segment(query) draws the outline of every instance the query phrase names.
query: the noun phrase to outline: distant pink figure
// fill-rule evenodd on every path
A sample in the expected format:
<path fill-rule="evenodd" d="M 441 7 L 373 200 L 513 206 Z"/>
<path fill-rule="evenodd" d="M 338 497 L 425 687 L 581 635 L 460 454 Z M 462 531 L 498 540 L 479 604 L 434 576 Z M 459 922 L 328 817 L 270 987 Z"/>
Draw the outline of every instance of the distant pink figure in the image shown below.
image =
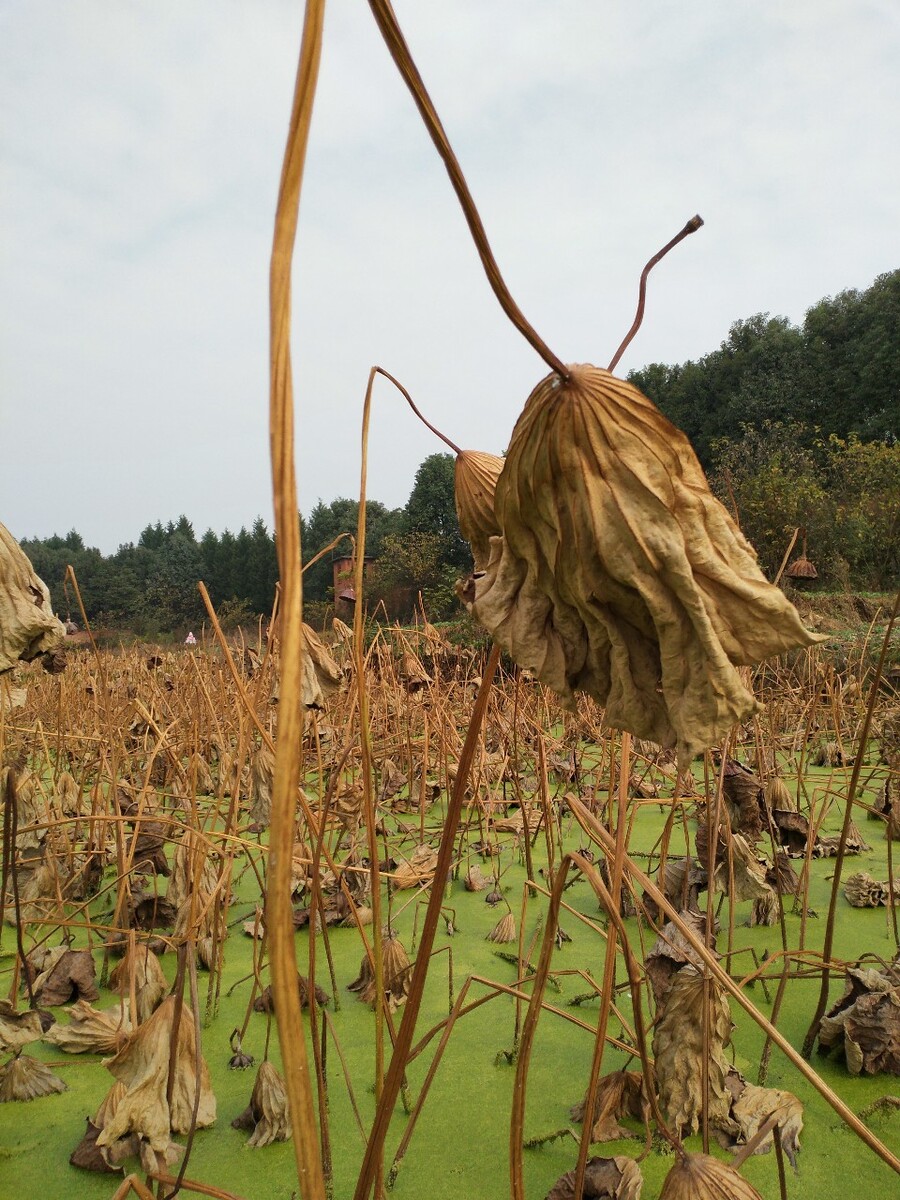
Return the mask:
<path fill-rule="evenodd" d="M 185 645 L 192 646 L 197 645 L 197 640 L 195 636 L 192 631 L 189 631 L 185 639 Z"/>

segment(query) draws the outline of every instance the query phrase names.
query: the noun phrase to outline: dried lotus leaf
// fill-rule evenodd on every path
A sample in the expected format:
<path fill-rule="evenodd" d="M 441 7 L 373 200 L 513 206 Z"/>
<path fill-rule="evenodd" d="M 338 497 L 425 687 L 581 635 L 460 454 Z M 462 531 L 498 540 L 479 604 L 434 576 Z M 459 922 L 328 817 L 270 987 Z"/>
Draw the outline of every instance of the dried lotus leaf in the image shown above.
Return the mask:
<path fill-rule="evenodd" d="M 763 1200 L 761 1194 L 734 1168 L 710 1156 L 698 1153 L 681 1155 L 666 1177 L 658 1200 Z"/>
<path fill-rule="evenodd" d="M 731 864 L 724 860 L 717 864 L 716 876 L 719 887 L 726 892 L 730 890 L 730 882 L 733 874 L 734 888 L 733 899 L 737 901 L 754 900 L 763 900 L 773 896 L 773 891 L 766 878 L 766 862 L 758 858 L 751 844 L 741 834 L 733 834 L 731 840 Z"/>
<path fill-rule="evenodd" d="M 381 773 L 381 779 L 378 796 L 379 803 L 383 804 L 395 797 L 407 786 L 408 781 L 407 777 L 396 765 L 392 759 L 386 758 L 382 764 Z"/>
<path fill-rule="evenodd" d="M 35 1000 L 48 1007 L 54 1007 L 79 1000 L 94 1001 L 100 997 L 95 981 L 95 964 L 90 950 L 70 950 L 67 946 L 56 947 L 44 961 L 32 986 Z"/>
<path fill-rule="evenodd" d="M 144 1023 L 167 994 L 169 985 L 156 954 L 146 946 L 135 945 L 127 950 L 123 958 L 110 974 L 109 987 L 127 996 L 131 994 L 131 977 L 133 972 L 138 1024 Z"/>
<path fill-rule="evenodd" d="M 486 570 L 490 555 L 490 539 L 500 533 L 494 513 L 494 497 L 497 480 L 503 468 L 503 459 L 493 455 L 476 451 L 461 451 L 456 458 L 455 469 L 455 503 L 461 534 L 471 546 L 476 572 Z"/>
<path fill-rule="evenodd" d="M 667 922 L 663 927 L 656 942 L 646 956 L 645 969 L 657 1006 L 663 1005 L 676 973 L 689 963 L 699 968 L 702 964 L 702 959 L 673 922 Z M 700 912 L 682 911 L 680 915 L 683 921 L 691 927 L 695 933 L 705 936 L 705 918 Z M 714 938 L 710 949 L 715 950 Z"/>
<path fill-rule="evenodd" d="M 433 881 L 438 859 L 438 852 L 425 845 L 418 845 L 410 859 L 400 861 L 391 878 L 392 888 L 397 891 L 420 887 Z"/>
<path fill-rule="evenodd" d="M 406 999 L 410 988 L 412 971 L 407 954 L 399 939 L 392 935 L 387 935 L 382 942 L 382 973 L 384 990 L 389 1009 L 393 1013 Z M 374 1006 L 377 993 L 375 975 L 368 955 L 363 955 L 358 978 L 348 985 L 348 989 L 357 992 L 360 1001 Z"/>
<path fill-rule="evenodd" d="M 706 1050 L 708 1085 L 708 1109 L 710 1121 L 715 1125 L 727 1119 L 729 1103 L 725 1082 L 729 1067 L 723 1049 L 730 1038 L 732 1025 L 727 995 L 715 978 L 705 978 L 693 965 L 686 965 L 674 975 L 655 1025 L 653 1039 L 654 1064 L 661 1107 L 677 1131 L 697 1132 L 703 1105 L 703 1063 Z M 709 1042 L 704 1047 L 704 1013 L 707 995 Z"/>
<path fill-rule="evenodd" d="M 111 1163 L 107 1154 L 97 1144 L 97 1138 L 114 1112 L 126 1092 L 125 1085 L 117 1081 L 112 1086 L 94 1115 L 86 1120 L 85 1134 L 70 1156 L 69 1161 L 71 1165 L 101 1173 L 115 1173 L 123 1169 L 119 1166 Z"/>
<path fill-rule="evenodd" d="M 269 827 L 270 820 L 275 762 L 274 752 L 264 743 L 253 756 L 251 764 L 251 777 L 250 818 L 254 830 L 263 830 Z"/>
<path fill-rule="evenodd" d="M 643 1182 L 642 1174 L 637 1162 L 625 1156 L 616 1156 L 612 1158 L 596 1157 L 590 1158 L 586 1165 L 582 1195 L 585 1200 L 640 1200 Z M 576 1171 L 572 1170 L 561 1177 L 547 1195 L 546 1200 L 575 1200 Z"/>
<path fill-rule="evenodd" d="M 115 1056 L 127 1041 L 131 1031 L 131 1023 L 126 1005 L 117 1005 L 108 1010 L 98 1010 L 86 1001 L 78 1001 L 69 1009 L 70 1019 L 69 1024 L 55 1023 L 44 1036 L 46 1041 L 57 1046 L 67 1053 L 76 1054 L 88 1052 Z"/>
<path fill-rule="evenodd" d="M 323 642 L 311 627 L 304 622 L 301 627 L 304 641 L 303 670 L 301 689 L 303 703 L 306 708 L 323 709 L 328 697 L 339 689 L 343 676 L 340 668 Z"/>
<path fill-rule="evenodd" d="M 571 708 L 579 691 L 605 706 L 608 723 L 665 746 L 676 746 L 682 766 L 759 708 L 737 668 L 822 639 L 808 632 L 784 594 L 765 579 L 756 562 L 756 554 L 711 491 L 688 440 L 636 388 L 595 367 L 576 364 L 566 380 L 552 373 L 535 388 L 518 420 L 495 492 L 495 513 L 502 536 L 492 539 L 490 560 L 483 577 L 472 580 L 467 594 L 471 612 L 518 664 L 530 669 Z"/>
<path fill-rule="evenodd" d="M 20 660 L 29 661 L 41 654 L 54 651 L 63 641 L 66 635 L 64 626 L 54 614 L 48 588 L 35 573 L 30 561 L 5 526 L 0 523 L 0 674 L 17 665 Z"/>
<path fill-rule="evenodd" d="M 19 1053 L 0 1068 L 0 1103 L 22 1101 L 28 1101 L 67 1090 L 67 1085 L 42 1062 L 28 1055 Z"/>
<path fill-rule="evenodd" d="M 860 908 L 885 906 L 888 902 L 890 891 L 889 883 L 875 880 L 868 872 L 859 872 L 847 878 L 844 888 L 844 895 L 851 906 Z M 900 900 L 900 896 L 896 896 L 895 901 Z"/>
<path fill-rule="evenodd" d="M 900 1076 L 900 985 L 889 989 L 862 995 L 847 1013 L 844 1023 L 844 1031 L 848 1069 L 854 1074 L 873 1074 L 884 1073 Z"/>
<path fill-rule="evenodd" d="M 780 777 L 772 775 L 765 784 L 764 794 L 765 802 L 768 809 L 781 809 L 787 811 L 797 811 L 797 799 L 795 794 L 790 791 Z"/>
<path fill-rule="evenodd" d="M 56 783 L 56 792 L 63 814 L 67 816 L 73 816 L 80 814 L 82 799 L 81 792 L 74 778 L 70 772 L 64 771 L 60 775 Z"/>
<path fill-rule="evenodd" d="M 253 1130 L 246 1145 L 253 1147 L 265 1146 L 277 1141 L 287 1141 L 291 1136 L 291 1127 L 286 1086 L 277 1069 L 267 1060 L 261 1063 L 255 1080 L 250 1102 L 246 1110 L 232 1121 L 232 1126 L 238 1129 Z"/>
<path fill-rule="evenodd" d="M 16 1012 L 12 1004 L 5 1000 L 0 1000 L 0 1052 L 18 1051 L 25 1045 L 40 1039 L 45 1035 L 39 1013 L 33 1009 L 20 1013 Z"/>
<path fill-rule="evenodd" d="M 466 891 L 473 892 L 479 892 L 483 890 L 487 887 L 487 880 L 480 868 L 476 865 L 472 865 L 467 870 L 464 877 L 464 886 Z"/>
<path fill-rule="evenodd" d="M 140 1026 L 119 1053 L 104 1064 L 114 1077 L 127 1085 L 127 1093 L 98 1138 L 98 1146 L 109 1146 L 133 1132 L 158 1153 L 166 1153 L 170 1144 L 170 1132 L 185 1133 L 191 1128 L 198 1076 L 200 1089 L 196 1128 L 205 1128 L 214 1123 L 216 1116 L 216 1101 L 210 1085 L 208 1066 L 202 1056 L 197 1063 L 193 1014 L 187 1005 L 182 1006 L 174 1054 L 175 1070 L 170 1104 L 167 1100 L 167 1081 L 172 1045 L 176 998 L 170 995 L 144 1024 Z"/>
<path fill-rule="evenodd" d="M 601 1078 L 598 1083 L 593 1113 L 593 1122 L 590 1137 L 592 1144 L 635 1137 L 633 1131 L 619 1124 L 619 1119 L 624 1116 L 634 1117 L 646 1123 L 649 1109 L 644 1089 L 644 1080 L 641 1072 L 624 1070 L 611 1073 Z M 570 1110 L 570 1116 L 577 1122 L 583 1122 L 587 1102 L 586 1098 Z"/>
<path fill-rule="evenodd" d="M 747 1083 L 737 1072 L 732 1069 L 728 1084 L 740 1092 L 732 1102 L 730 1116 L 736 1127 L 736 1136 L 727 1143 L 729 1148 L 748 1143 L 771 1115 L 777 1114 L 777 1127 L 781 1144 L 792 1166 L 797 1169 L 797 1158 L 800 1149 L 799 1136 L 803 1126 L 803 1105 L 792 1093 L 772 1088 L 767 1088 Z M 773 1133 L 769 1133 L 753 1153 L 766 1154 L 773 1148 Z"/>

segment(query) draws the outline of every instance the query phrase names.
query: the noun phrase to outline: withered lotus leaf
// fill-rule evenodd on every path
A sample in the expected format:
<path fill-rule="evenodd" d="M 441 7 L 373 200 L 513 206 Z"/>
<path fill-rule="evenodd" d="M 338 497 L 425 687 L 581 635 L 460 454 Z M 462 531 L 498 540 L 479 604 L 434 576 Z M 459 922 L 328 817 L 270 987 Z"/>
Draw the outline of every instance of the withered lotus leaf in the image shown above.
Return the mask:
<path fill-rule="evenodd" d="M 28 1055 L 18 1053 L 0 1069 L 0 1103 L 19 1101 L 27 1101 L 67 1090 L 67 1084 L 57 1076 L 42 1062 Z"/>
<path fill-rule="evenodd" d="M 786 596 L 763 577 L 754 552 L 723 506 L 713 497 L 689 441 L 636 388 L 591 365 L 573 365 L 567 381 L 551 373 L 535 387 L 514 429 L 508 454 L 496 485 L 493 510 L 502 536 L 492 539 L 490 561 L 467 595 L 472 613 L 517 663 L 531 670 L 571 707 L 581 691 L 605 706 L 608 723 L 665 746 L 676 746 L 682 766 L 758 709 L 737 668 L 822 639 L 806 630 Z"/>
<path fill-rule="evenodd" d="M 437 851 L 423 844 L 416 847 L 411 857 L 400 861 L 391 878 L 392 888 L 397 891 L 420 887 L 431 882 L 437 865 L 438 857 Z"/>
<path fill-rule="evenodd" d="M 254 1001 L 253 1008 L 256 1012 L 275 1013 L 274 995 L 270 984 L 262 992 L 258 998 Z M 309 1006 L 310 986 L 309 979 L 298 972 L 297 976 L 299 1000 L 302 1009 Z M 330 996 L 316 983 L 314 991 L 316 1003 L 321 1007 L 329 1004 Z"/>
<path fill-rule="evenodd" d="M 400 940 L 392 934 L 387 934 L 382 941 L 382 964 L 383 983 L 388 1009 L 393 1012 L 406 1001 L 411 983 L 412 968 L 405 950 Z M 368 955 L 363 955 L 358 976 L 347 988 L 356 992 L 360 1001 L 374 1006 L 376 998 L 376 983 L 374 971 Z"/>
<path fill-rule="evenodd" d="M 149 947 L 136 945 L 128 948 L 123 958 L 110 974 L 108 986 L 126 997 L 130 997 L 132 971 L 134 978 L 134 990 L 138 1023 L 143 1023 L 159 1005 L 166 994 L 169 986 L 157 956 Z"/>
<path fill-rule="evenodd" d="M 781 1144 L 792 1166 L 796 1169 L 800 1147 L 799 1136 L 803 1126 L 803 1105 L 793 1093 L 747 1083 L 733 1067 L 728 1074 L 727 1085 L 731 1098 L 730 1121 L 721 1128 L 720 1140 L 729 1150 L 750 1141 L 772 1114 L 777 1114 L 777 1127 Z M 754 1153 L 763 1155 L 772 1149 L 774 1133 L 770 1133 L 760 1144 Z"/>
<path fill-rule="evenodd" d="M 476 865 L 472 865 L 467 870 L 464 877 L 464 886 L 466 891 L 473 892 L 479 892 L 486 889 L 487 884 L 487 880 L 480 868 Z"/>
<path fill-rule="evenodd" d="M 18 1013 L 7 1000 L 0 1000 L 0 1052 L 17 1051 L 27 1044 L 42 1038 L 44 1033 L 39 1013 L 33 1009 Z"/>
<path fill-rule="evenodd" d="M 677 1131 L 697 1132 L 703 1105 L 703 1062 L 706 1049 L 708 1084 L 708 1109 L 710 1120 L 714 1125 L 728 1117 L 729 1102 L 725 1082 L 729 1067 L 723 1049 L 730 1038 L 732 1025 L 727 996 L 720 984 L 711 977 L 706 980 L 696 967 L 687 964 L 674 975 L 658 1017 L 653 1036 L 654 1063 L 660 1103 Z M 704 1047 L 704 993 L 708 994 L 708 1045 Z"/>
<path fill-rule="evenodd" d="M 114 1173 L 123 1169 L 119 1166 L 113 1165 L 109 1159 L 108 1148 L 106 1153 L 97 1146 L 97 1138 L 126 1092 L 125 1084 L 117 1081 L 112 1086 L 94 1115 L 86 1119 L 86 1130 L 81 1140 L 75 1148 L 69 1158 L 70 1164 L 84 1169 L 104 1173 Z"/>
<path fill-rule="evenodd" d="M 845 1053 L 847 1068 L 853 1074 L 875 1074 L 881 1072 L 900 1075 L 900 966 L 893 965 L 885 970 L 854 968 L 847 969 L 845 993 L 821 1021 L 818 1036 L 820 1049 L 825 1053 L 838 1046 Z"/>
<path fill-rule="evenodd" d="M 44 1036 L 45 1040 L 72 1054 L 89 1052 L 109 1055 L 117 1053 L 127 1041 L 131 1031 L 131 1024 L 126 1005 L 119 1004 L 108 1010 L 98 1010 L 86 1001 L 78 1001 L 69 1009 L 70 1019 L 69 1024 L 55 1023 Z"/>
<path fill-rule="evenodd" d="M 737 901 L 766 899 L 773 895 L 773 891 L 766 878 L 766 862 L 758 857 L 750 842 L 740 834 L 733 834 L 731 840 L 731 864 L 726 859 L 717 863 L 717 882 L 724 891 L 729 891 L 732 877 L 734 882 L 734 890 L 733 899 Z"/>
<path fill-rule="evenodd" d="M 858 872 L 847 879 L 844 888 L 844 895 L 851 906 L 860 908 L 884 906 L 888 904 L 891 891 L 889 881 L 877 881 L 867 872 Z M 900 889 L 895 889 L 894 896 L 894 903 L 900 902 Z"/>
<path fill-rule="evenodd" d="M 43 581 L 36 575 L 28 558 L 4 525 L 0 524 L 0 673 L 9 670 L 21 660 L 29 661 L 41 654 L 53 651 L 65 638 L 65 628 L 54 614 L 49 591 Z"/>
<path fill-rule="evenodd" d="M 611 1158 L 593 1157 L 586 1164 L 582 1195 L 585 1200 L 640 1200 L 643 1180 L 639 1166 L 635 1161 L 625 1156 L 616 1156 Z M 575 1200 L 576 1171 L 572 1170 L 561 1177 L 547 1195 L 546 1200 Z"/>
<path fill-rule="evenodd" d="M 81 792 L 71 772 L 63 771 L 58 778 L 56 785 L 56 792 L 63 814 L 67 816 L 77 815 L 81 811 L 82 797 Z"/>
<path fill-rule="evenodd" d="M 274 777 L 275 755 L 268 745 L 262 744 L 253 757 L 251 767 L 250 819 L 254 829 L 267 829 L 270 823 L 271 811 L 271 797 Z"/>
<path fill-rule="evenodd" d="M 93 1001 L 100 997 L 95 981 L 95 966 L 92 954 L 87 950 L 71 950 L 64 946 L 54 948 L 40 964 L 40 971 L 32 985 L 35 999 L 48 1008 L 80 1000 Z"/>
<path fill-rule="evenodd" d="M 646 1123 L 649 1109 L 645 1093 L 642 1072 L 622 1070 L 610 1073 L 599 1080 L 595 1099 L 592 1128 L 590 1137 L 592 1144 L 634 1137 L 633 1131 L 619 1124 L 619 1119 L 624 1116 L 634 1117 Z M 586 1098 L 572 1108 L 569 1113 L 574 1121 L 583 1122 L 587 1102 Z"/>
<path fill-rule="evenodd" d="M 645 969 L 658 1008 L 664 1003 L 676 973 L 688 963 L 700 968 L 703 961 L 674 923 L 668 921 L 663 927 L 657 940 L 646 956 Z M 684 910 L 680 914 L 682 920 L 701 936 L 705 935 L 705 916 L 699 912 Z M 715 939 L 710 949 L 715 950 Z"/>
<path fill-rule="evenodd" d="M 302 623 L 302 630 L 305 650 L 303 658 L 303 673 L 301 687 L 302 699 L 306 708 L 324 709 L 327 697 L 337 691 L 343 679 L 342 672 L 324 643 L 309 625 Z"/>
<path fill-rule="evenodd" d="M 253 1131 L 246 1145 L 253 1147 L 265 1146 L 277 1141 L 287 1141 L 291 1136 L 291 1128 L 286 1087 L 281 1075 L 270 1061 L 266 1060 L 261 1063 L 256 1076 L 249 1106 L 231 1123 L 234 1128 Z"/>
<path fill-rule="evenodd" d="M 666 1177 L 658 1200 L 763 1200 L 761 1194 L 734 1168 L 710 1156 L 698 1153 L 681 1155 Z"/>
<path fill-rule="evenodd" d="M 476 571 L 485 571 L 490 557 L 490 539 L 501 533 L 494 514 L 494 497 L 497 480 L 503 468 L 503 459 L 487 453 L 466 450 L 458 453 L 455 464 L 455 501 L 460 531 L 471 547 Z"/>
<path fill-rule="evenodd" d="M 171 1105 L 167 1101 L 167 1082 L 176 1004 L 175 997 L 170 995 L 132 1036 L 123 1048 L 104 1064 L 114 1077 L 127 1085 L 127 1092 L 97 1140 L 101 1147 L 112 1144 L 131 1133 L 136 1134 L 158 1153 L 166 1153 L 170 1142 L 170 1132 L 185 1133 L 191 1128 L 198 1070 L 195 1042 L 194 1018 L 188 1005 L 183 1005 L 178 1026 L 174 1059 L 175 1065 Z M 201 1056 L 199 1064 L 200 1093 L 196 1124 L 197 1128 L 206 1128 L 215 1122 L 216 1104 L 205 1060 Z"/>

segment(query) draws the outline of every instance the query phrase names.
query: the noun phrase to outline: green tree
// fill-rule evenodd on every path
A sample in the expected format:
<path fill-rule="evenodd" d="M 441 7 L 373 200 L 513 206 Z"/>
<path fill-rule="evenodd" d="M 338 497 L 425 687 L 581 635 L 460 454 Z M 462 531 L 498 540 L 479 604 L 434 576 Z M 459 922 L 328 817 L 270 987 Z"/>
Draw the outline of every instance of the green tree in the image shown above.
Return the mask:
<path fill-rule="evenodd" d="M 358 516 L 358 501 L 339 497 L 327 505 L 320 500 L 306 518 L 301 517 L 302 550 L 305 563 L 309 562 L 341 533 L 356 535 Z M 385 537 L 401 528 L 403 510 L 391 510 L 378 501 L 366 501 L 366 556 L 375 559 L 380 555 Z M 334 551 L 304 573 L 304 596 L 307 601 L 328 602 L 333 599 L 333 556 L 352 555 L 352 544 L 347 538 Z"/>
<path fill-rule="evenodd" d="M 424 460 L 418 469 L 406 508 L 406 527 L 408 531 L 427 534 L 437 538 L 442 562 L 460 572 L 471 569 L 471 551 L 460 533 L 455 503 L 455 459 L 451 454 L 435 453 Z"/>
<path fill-rule="evenodd" d="M 426 616 L 432 621 L 448 619 L 459 606 L 455 596 L 455 585 L 460 572 L 446 561 L 446 540 L 436 533 L 411 530 L 404 533 L 389 534 L 385 539 L 378 559 L 367 587 L 367 606 L 371 613 L 380 601 L 384 606 L 390 619 L 410 620 L 418 610 L 418 600 L 420 593 Z"/>

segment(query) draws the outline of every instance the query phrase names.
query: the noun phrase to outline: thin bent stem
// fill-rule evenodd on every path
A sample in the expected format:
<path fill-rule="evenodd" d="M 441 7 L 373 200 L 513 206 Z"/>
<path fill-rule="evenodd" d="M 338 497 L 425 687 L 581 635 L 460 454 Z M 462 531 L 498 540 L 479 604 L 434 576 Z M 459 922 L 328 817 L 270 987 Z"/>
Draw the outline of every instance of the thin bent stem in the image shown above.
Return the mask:
<path fill-rule="evenodd" d="M 682 230 L 648 261 L 641 274 L 639 288 L 639 296 L 636 314 L 632 325 L 609 364 L 608 369 L 611 373 L 615 369 L 625 351 L 637 333 L 643 320 L 646 297 L 646 291 L 647 279 L 652 268 L 676 245 L 685 238 L 700 228 L 704 223 L 700 215 L 695 215 L 685 225 Z"/>
<path fill-rule="evenodd" d="M 409 406 L 420 421 L 458 456 L 462 454 L 462 450 L 449 438 L 428 421 L 417 407 L 406 388 L 392 375 L 380 367 L 375 366 L 374 371 L 386 378 L 399 390 L 406 400 Z"/>
<path fill-rule="evenodd" d="M 514 302 L 492 253 L 484 227 L 460 166 L 400 29 L 389 0 L 369 0 L 374 17 L 393 59 L 409 89 L 434 144 L 444 164 L 458 198 L 491 287 L 508 318 L 550 367 L 565 380 L 569 377 L 568 369 L 539 336 Z"/>

